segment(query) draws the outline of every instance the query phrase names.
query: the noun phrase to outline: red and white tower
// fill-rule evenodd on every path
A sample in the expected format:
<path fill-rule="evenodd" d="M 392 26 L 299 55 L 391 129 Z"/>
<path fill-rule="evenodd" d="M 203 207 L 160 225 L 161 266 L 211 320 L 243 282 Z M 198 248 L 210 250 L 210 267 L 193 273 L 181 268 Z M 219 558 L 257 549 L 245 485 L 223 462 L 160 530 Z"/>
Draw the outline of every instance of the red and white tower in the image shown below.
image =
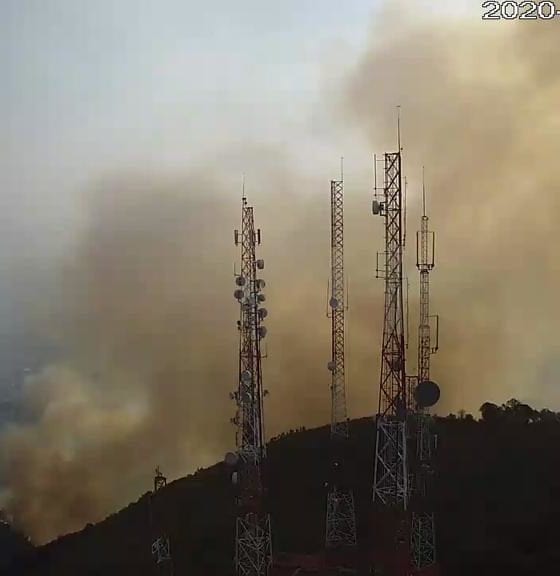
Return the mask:
<path fill-rule="evenodd" d="M 407 514 L 409 490 L 407 442 L 407 417 L 408 395 L 405 362 L 405 338 L 403 304 L 403 186 L 400 138 L 398 152 L 385 153 L 383 159 L 383 187 L 377 187 L 377 157 L 374 161 L 375 171 L 375 198 L 372 205 L 373 214 L 384 217 L 385 229 L 385 253 L 378 256 L 377 275 L 385 280 L 384 319 L 378 409 L 376 424 L 376 443 L 374 465 L 373 499 L 374 507 L 374 556 L 376 565 L 386 576 L 408 576 L 410 568 L 410 522 Z"/>
<path fill-rule="evenodd" d="M 237 488 L 237 502 L 238 512 L 236 522 L 235 549 L 235 568 L 238 576 L 266 576 L 272 560 L 271 527 L 269 514 L 264 509 L 262 467 L 266 452 L 264 433 L 263 399 L 265 394 L 262 383 L 261 354 L 261 341 L 266 335 L 266 327 L 261 323 L 267 315 L 267 310 L 261 306 L 265 299 L 263 292 L 266 283 L 256 275 L 264 268 L 264 261 L 256 258 L 256 249 L 261 241 L 261 232 L 254 227 L 253 207 L 247 205 L 247 200 L 243 195 L 242 204 L 242 231 L 234 230 L 235 245 L 241 245 L 241 271 L 236 277 L 237 288 L 234 294 L 240 305 L 240 318 L 238 326 L 240 336 L 239 351 L 239 376 L 237 390 L 231 395 L 237 404 L 237 412 L 232 421 L 237 427 L 236 441 L 237 453 L 226 455 L 226 462 L 235 468 L 232 479 Z"/>
<path fill-rule="evenodd" d="M 413 487 L 410 504 L 412 516 L 411 537 L 412 558 L 415 574 L 437 574 L 435 527 L 433 507 L 433 467 L 432 463 L 433 437 L 429 408 L 439 400 L 440 393 L 438 385 L 430 380 L 430 356 L 438 350 L 439 330 L 439 316 L 430 316 L 430 273 L 435 264 L 435 233 L 429 230 L 429 221 L 426 211 L 426 202 L 425 187 L 423 183 L 421 228 L 417 233 L 417 266 L 420 276 L 420 315 L 418 333 L 418 384 L 414 394 L 415 412 L 413 419 L 414 425 L 415 453 L 413 472 Z M 435 338 L 432 338 L 431 321 L 435 319 Z"/>
<path fill-rule="evenodd" d="M 344 198 L 343 181 L 342 179 L 331 181 L 331 286 L 329 304 L 332 330 L 331 341 L 331 359 L 328 364 L 331 375 L 331 462 L 326 517 L 326 534 L 325 543 L 327 550 L 337 549 L 356 545 L 356 526 L 353 491 L 349 485 L 345 473 L 344 459 L 349 435 L 346 400 L 345 361 L 345 310 L 346 306 L 344 268 L 344 225 L 343 202 Z"/>

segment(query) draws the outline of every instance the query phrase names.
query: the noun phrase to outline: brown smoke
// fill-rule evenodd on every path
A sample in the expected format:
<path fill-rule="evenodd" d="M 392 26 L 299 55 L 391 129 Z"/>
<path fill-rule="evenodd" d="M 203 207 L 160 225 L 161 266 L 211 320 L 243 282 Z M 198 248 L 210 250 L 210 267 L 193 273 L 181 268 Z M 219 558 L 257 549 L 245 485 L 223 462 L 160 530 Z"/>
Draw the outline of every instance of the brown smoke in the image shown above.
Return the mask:
<path fill-rule="evenodd" d="M 329 178 L 335 175 L 316 165 L 313 178 L 304 176 L 280 151 L 258 149 L 214 160 L 184 175 L 139 174 L 108 179 L 94 187 L 83 210 L 86 224 L 74 248 L 54 274 L 57 281 L 38 295 L 37 328 L 60 351 L 58 359 L 27 380 L 26 403 L 30 423 L 11 428 L 2 439 L 2 469 L 8 509 L 32 537 L 40 542 L 99 519 L 151 487 L 151 469 L 159 463 L 171 478 L 215 461 L 233 444 L 234 431 L 227 421 L 235 409 L 227 394 L 235 387 L 238 308 L 233 298 L 233 262 L 238 261 L 232 233 L 240 218 L 240 171 L 250 166 L 247 191 L 263 234 L 269 336 L 264 385 L 272 391 L 266 411 L 269 436 L 294 426 L 323 424 L 329 419 L 328 361 L 330 326 L 324 315 L 329 271 Z M 373 150 L 394 149 L 394 104 L 403 106 L 403 132 L 412 203 L 417 203 L 421 165 L 426 164 L 431 221 L 438 234 L 437 270 L 433 274 L 433 309 L 441 314 L 442 350 L 434 359 L 433 370 L 444 391 L 440 410 L 475 409 L 484 401 L 512 397 L 549 403 L 559 398 L 550 387 L 559 370 L 555 333 L 555 297 L 559 269 L 555 257 L 556 221 L 560 211 L 554 141 L 560 86 L 556 76 L 557 32 L 550 26 L 401 22 L 388 14 L 377 24 L 369 51 L 351 73 L 343 109 L 366 132 Z M 346 260 L 350 286 L 348 345 L 349 404 L 351 417 L 375 412 L 383 285 L 374 279 L 375 250 L 382 250 L 382 221 L 370 215 L 367 178 L 346 178 Z M 411 248 L 417 214 L 409 214 L 409 240 Z M 411 269 L 411 295 L 416 294 L 415 271 Z M 411 329 L 417 319 L 411 307 Z M 415 367 L 413 340 L 410 365 Z"/>
<path fill-rule="evenodd" d="M 172 479 L 219 460 L 234 441 L 234 428 L 228 421 L 235 411 L 228 395 L 236 386 L 238 336 L 235 323 L 240 309 L 233 296 L 233 264 L 239 261 L 239 250 L 233 246 L 233 228 L 241 225 L 241 179 L 227 174 L 249 161 L 229 157 L 228 164 L 218 161 L 184 175 L 141 174 L 107 179 L 93 188 L 84 207 L 86 224 L 76 245 L 60 266 L 54 284 L 43 290 L 35 321 L 44 338 L 60 349 L 60 357 L 26 380 L 26 410 L 31 423 L 12 427 L 3 437 L 3 478 L 7 487 L 6 506 L 23 528 L 38 542 L 98 520 L 150 488 L 152 470 L 158 463 Z M 267 404 L 267 430 L 270 436 L 291 427 L 320 425 L 329 420 L 328 372 L 329 324 L 325 317 L 326 285 L 329 272 L 329 177 L 305 178 L 277 149 L 269 153 L 262 150 L 245 153 L 257 167 L 247 181 L 247 192 L 263 237 L 267 306 L 269 310 L 265 385 L 272 392 Z"/>
<path fill-rule="evenodd" d="M 438 236 L 436 269 L 432 276 L 432 310 L 441 314 L 441 352 L 433 358 L 433 373 L 442 384 L 445 408 L 477 410 L 482 400 L 500 401 L 512 396 L 558 408 L 560 395 L 555 389 L 560 373 L 560 348 L 557 342 L 557 295 L 560 282 L 558 256 L 560 205 L 560 169 L 557 163 L 560 85 L 557 22 L 483 23 L 476 14 L 472 21 L 443 19 L 414 23 L 405 19 L 410 3 L 403 3 L 385 13 L 373 29 L 371 48 L 352 72 L 345 110 L 365 132 L 375 150 L 396 149 L 396 105 L 401 105 L 405 167 L 410 180 L 410 200 L 418 207 L 422 164 L 426 166 L 429 214 Z M 417 223 L 418 211 L 410 220 Z"/>

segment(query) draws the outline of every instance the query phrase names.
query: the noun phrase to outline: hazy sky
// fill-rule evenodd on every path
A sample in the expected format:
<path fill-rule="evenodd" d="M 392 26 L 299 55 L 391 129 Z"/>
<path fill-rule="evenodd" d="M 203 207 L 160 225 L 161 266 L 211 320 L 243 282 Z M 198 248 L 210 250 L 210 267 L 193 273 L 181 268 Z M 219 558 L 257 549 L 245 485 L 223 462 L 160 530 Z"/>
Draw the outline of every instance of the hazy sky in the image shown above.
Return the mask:
<path fill-rule="evenodd" d="M 0 4 L 0 69 L 3 81 L 0 96 L 0 173 L 2 224 L 0 239 L 2 339 L 0 355 L 13 363 L 15 355 L 25 355 L 18 337 L 21 309 L 27 307 L 24 285 L 33 284 L 36 271 L 49 267 L 49 258 L 72 234 L 82 217 L 80 202 L 84 190 L 103 175 L 132 169 L 138 166 L 180 170 L 218 149 L 254 142 L 289 143 L 294 155 L 306 157 L 311 149 L 337 159 L 342 149 L 329 133 L 328 123 L 321 118 L 319 93 L 365 43 L 373 5 L 365 1 L 323 2 L 320 11 L 312 1 L 230 3 L 225 1 L 189 2 L 182 0 L 3 0 Z M 252 166 L 239 166 L 237 179 L 244 170 L 250 174 Z M 19 357 L 15 362 L 20 370 L 27 360 Z M 11 371 L 3 361 L 3 373 Z"/>
<path fill-rule="evenodd" d="M 50 266 L 44 253 L 57 249 L 71 236 L 82 215 L 80 208 L 81 192 L 100 176 L 141 166 L 181 169 L 218 149 L 250 143 L 282 144 L 306 166 L 310 157 L 334 166 L 341 153 L 352 157 L 352 147 L 364 168 L 371 152 L 354 135 L 340 131 L 323 110 L 324 95 L 340 90 L 339 79 L 362 52 L 375 18 L 376 2 L 323 0 L 318 8 L 315 0 L 292 0 L 276 2 L 210 0 L 202 3 L 182 0 L 4 0 L 0 4 L 0 70 L 3 81 L 0 96 L 0 174 L 2 225 L 0 233 L 0 270 L 2 274 L 0 311 L 5 318 L 0 333 L 11 334 L 0 341 L 0 356 L 13 357 L 18 305 L 25 307 L 24 283 L 33 284 L 33 271 Z M 436 11 L 430 2 L 415 3 L 418 16 Z M 453 2 L 444 9 L 456 12 L 465 2 Z M 239 172 L 251 172 L 251 166 L 239 166 Z"/>
<path fill-rule="evenodd" d="M 441 410 L 476 409 L 485 400 L 504 402 L 513 396 L 542 406 L 559 407 L 560 352 L 555 343 L 557 323 L 549 311 L 557 299 L 558 275 L 555 238 L 559 214 L 556 126 L 559 95 L 556 22 L 538 27 L 481 21 L 479 3 L 467 2 L 321 0 L 249 1 L 123 0 L 0 0 L 0 386 L 30 367 L 38 374 L 28 380 L 26 408 L 32 422 L 0 436 L 0 467 L 10 509 L 29 533 L 41 540 L 99 519 L 146 488 L 154 455 L 174 477 L 217 460 L 233 442 L 231 390 L 235 383 L 237 348 L 231 267 L 237 255 L 230 230 L 238 224 L 241 175 L 246 172 L 250 198 L 264 231 L 270 358 L 266 360 L 268 433 L 328 421 L 329 322 L 324 318 L 329 238 L 328 186 L 345 155 L 346 262 L 351 295 L 347 354 L 350 416 L 375 413 L 383 294 L 382 282 L 375 279 L 375 253 L 382 248 L 382 222 L 370 216 L 371 154 L 395 148 L 395 106 L 402 103 L 406 171 L 409 178 L 409 214 L 417 218 L 420 166 L 427 164 L 431 221 L 438 234 L 438 265 L 433 278 L 433 309 L 442 315 L 442 344 L 434 363 L 434 378 L 442 383 Z M 411 342 L 415 346 L 417 275 L 413 261 L 407 269 L 411 282 Z M 527 199 L 538 192 L 542 205 L 537 226 L 527 215 Z M 62 476 L 68 480 L 65 502 L 49 498 Z M 547 170 L 535 170 L 534 149 Z M 417 363 L 412 349 L 407 366 L 413 371 Z M 83 482 L 95 470 L 96 486 Z"/>

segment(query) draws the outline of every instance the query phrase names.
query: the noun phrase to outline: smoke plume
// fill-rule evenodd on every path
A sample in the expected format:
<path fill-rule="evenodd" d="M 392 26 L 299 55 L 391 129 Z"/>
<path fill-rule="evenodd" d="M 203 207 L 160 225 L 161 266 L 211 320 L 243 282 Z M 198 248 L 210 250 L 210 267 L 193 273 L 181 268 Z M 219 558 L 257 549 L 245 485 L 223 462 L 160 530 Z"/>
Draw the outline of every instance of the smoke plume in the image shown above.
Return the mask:
<path fill-rule="evenodd" d="M 302 172 L 282 151 L 259 148 L 226 158 L 219 157 L 184 174 L 137 173 L 106 179 L 93 186 L 83 207 L 84 225 L 70 251 L 50 268 L 48 286 L 38 287 L 33 314 L 33 328 L 57 355 L 27 379 L 25 390 L 26 421 L 3 434 L 1 463 L 7 510 L 38 543 L 98 520 L 148 489 L 156 463 L 172 478 L 216 461 L 233 445 L 234 431 L 228 420 L 235 410 L 227 395 L 236 385 L 238 306 L 233 298 L 233 263 L 238 260 L 231 229 L 240 225 L 240 178 L 230 177 L 251 165 L 246 190 L 263 234 L 269 332 L 264 377 L 271 394 L 266 406 L 268 436 L 293 427 L 326 424 L 330 415 L 328 370 L 330 326 L 325 317 L 329 256 L 329 179 L 334 175 L 318 164 Z M 342 122 L 355 121 L 356 130 L 368 138 L 371 150 L 395 149 L 394 105 L 402 105 L 405 159 L 409 181 L 409 249 L 413 245 L 421 166 L 426 165 L 429 213 L 438 235 L 437 268 L 433 273 L 432 308 L 441 315 L 441 349 L 433 362 L 433 373 L 444 391 L 440 410 L 475 409 L 484 401 L 512 397 L 553 405 L 560 397 L 553 388 L 560 366 L 555 336 L 555 306 L 559 269 L 555 252 L 560 201 L 555 191 L 560 175 L 554 154 L 560 89 L 555 63 L 560 50 L 554 25 L 471 23 L 464 21 L 405 22 L 391 10 L 377 20 L 367 54 L 350 70 L 337 114 Z M 352 417 L 375 413 L 376 406 L 383 289 L 374 279 L 375 251 L 382 250 L 382 221 L 371 216 L 368 176 L 346 178 L 346 266 L 349 278 L 348 358 L 349 410 Z M 414 370 L 416 310 L 411 304 L 410 372 Z M 412 302 L 416 289 L 414 267 L 409 268 Z"/>
<path fill-rule="evenodd" d="M 373 149 L 393 151 L 396 147 L 396 104 L 401 106 L 405 170 L 409 178 L 409 222 L 417 222 L 422 165 L 426 167 L 429 212 L 432 228 L 437 231 L 436 268 L 432 275 L 432 311 L 441 314 L 441 350 L 433 359 L 433 372 L 441 384 L 446 405 L 475 411 L 483 400 L 501 401 L 514 396 L 539 405 L 559 406 L 560 349 L 556 341 L 557 295 L 560 279 L 557 249 L 560 239 L 557 223 L 560 216 L 560 170 L 557 164 L 560 86 L 557 59 L 560 54 L 556 22 L 482 22 L 478 13 L 471 20 L 443 18 L 416 22 L 405 19 L 414 2 L 394 5 L 379 18 L 371 34 L 371 47 L 350 75 L 344 111 L 368 137 Z"/>

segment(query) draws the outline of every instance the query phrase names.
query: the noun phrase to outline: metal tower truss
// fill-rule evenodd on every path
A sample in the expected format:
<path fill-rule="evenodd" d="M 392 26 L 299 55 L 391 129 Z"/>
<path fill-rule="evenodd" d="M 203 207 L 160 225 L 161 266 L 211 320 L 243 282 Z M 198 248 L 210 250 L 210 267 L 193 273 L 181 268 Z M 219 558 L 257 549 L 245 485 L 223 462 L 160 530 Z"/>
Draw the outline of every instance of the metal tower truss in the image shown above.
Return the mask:
<path fill-rule="evenodd" d="M 402 189 L 401 156 L 400 151 L 396 153 L 385 153 L 384 158 L 384 182 L 382 202 L 373 201 L 373 212 L 385 217 L 385 239 L 384 266 L 381 270 L 381 276 L 385 281 L 384 321 L 377 426 L 377 437 L 374 476 L 374 501 L 378 499 L 384 504 L 406 510 L 408 497 L 406 429 L 407 399 L 407 382 L 405 370 L 405 348 L 403 306 L 403 281 L 402 264 L 403 248 L 402 225 Z"/>
<path fill-rule="evenodd" d="M 345 371 L 345 302 L 344 253 L 343 180 L 332 180 L 331 185 L 331 290 L 329 304 L 332 327 L 332 354 L 328 366 L 331 373 L 331 474 L 327 499 L 325 548 L 333 548 L 341 546 L 354 546 L 356 542 L 356 525 L 353 492 L 346 484 L 344 472 L 344 454 L 349 434 L 346 400 Z"/>
<path fill-rule="evenodd" d="M 159 467 L 156 467 L 154 481 L 154 490 L 151 497 L 150 506 L 150 522 L 152 526 L 152 530 L 156 535 L 152 545 L 151 550 L 157 569 L 157 573 L 162 576 L 173 576 L 174 571 L 169 538 L 165 534 L 161 534 L 162 530 L 161 523 L 157 517 L 157 510 L 155 510 L 155 505 L 158 492 L 166 486 L 166 478 L 161 472 Z"/>
<path fill-rule="evenodd" d="M 376 448 L 374 464 L 373 502 L 377 518 L 386 518 L 376 529 L 377 553 L 381 559 L 381 569 L 390 576 L 405 576 L 409 575 L 410 557 L 409 543 L 410 537 L 410 524 L 407 512 L 409 492 L 407 437 L 408 388 L 410 384 L 405 372 L 405 335 L 403 297 L 403 252 L 404 248 L 403 199 L 400 140 L 399 136 L 399 152 L 385 153 L 382 161 L 384 170 L 383 187 L 377 187 L 377 158 L 374 159 L 375 175 L 375 198 L 372 205 L 373 214 L 384 217 L 385 229 L 385 249 L 380 267 L 380 255 L 378 254 L 377 276 L 384 279 L 385 285 L 384 317 L 378 411 L 376 422 Z"/>
<path fill-rule="evenodd" d="M 242 222 L 241 235 L 235 230 L 235 245 L 241 244 L 241 271 L 236 277 L 237 288 L 234 295 L 240 304 L 240 318 L 238 325 L 240 335 L 239 356 L 239 377 L 237 391 L 231 395 L 237 401 L 237 412 L 232 421 L 237 427 L 236 441 L 237 445 L 236 470 L 232 477 L 238 488 L 238 515 L 236 523 L 235 565 L 238 576 L 265 576 L 268 572 L 272 557 L 270 516 L 264 511 L 263 500 L 262 463 L 265 456 L 263 401 L 265 393 L 262 386 L 261 353 L 261 340 L 266 336 L 266 327 L 261 323 L 267 315 L 267 310 L 260 305 L 266 300 L 262 291 L 265 286 L 264 280 L 257 278 L 257 271 L 264 269 L 264 260 L 256 260 L 256 247 L 260 244 L 261 234 L 254 226 L 253 208 L 247 205 L 247 199 L 242 197 Z"/>
<path fill-rule="evenodd" d="M 412 500 L 412 520 L 411 543 L 414 566 L 418 571 L 436 564 L 436 546 L 434 514 L 431 504 L 431 492 L 433 475 L 432 460 L 433 435 L 431 428 L 431 419 L 428 409 L 420 404 L 416 404 L 415 412 L 416 451 L 414 481 L 414 492 Z M 420 275 L 420 316 L 418 332 L 418 384 L 430 381 L 430 356 L 438 350 L 438 316 L 430 316 L 429 275 L 435 264 L 435 234 L 429 230 L 429 220 L 426 214 L 425 191 L 423 187 L 423 208 L 420 230 L 417 234 L 417 265 Z M 436 318 L 436 329 L 435 346 L 432 346 L 432 338 L 430 322 L 431 318 Z"/>

